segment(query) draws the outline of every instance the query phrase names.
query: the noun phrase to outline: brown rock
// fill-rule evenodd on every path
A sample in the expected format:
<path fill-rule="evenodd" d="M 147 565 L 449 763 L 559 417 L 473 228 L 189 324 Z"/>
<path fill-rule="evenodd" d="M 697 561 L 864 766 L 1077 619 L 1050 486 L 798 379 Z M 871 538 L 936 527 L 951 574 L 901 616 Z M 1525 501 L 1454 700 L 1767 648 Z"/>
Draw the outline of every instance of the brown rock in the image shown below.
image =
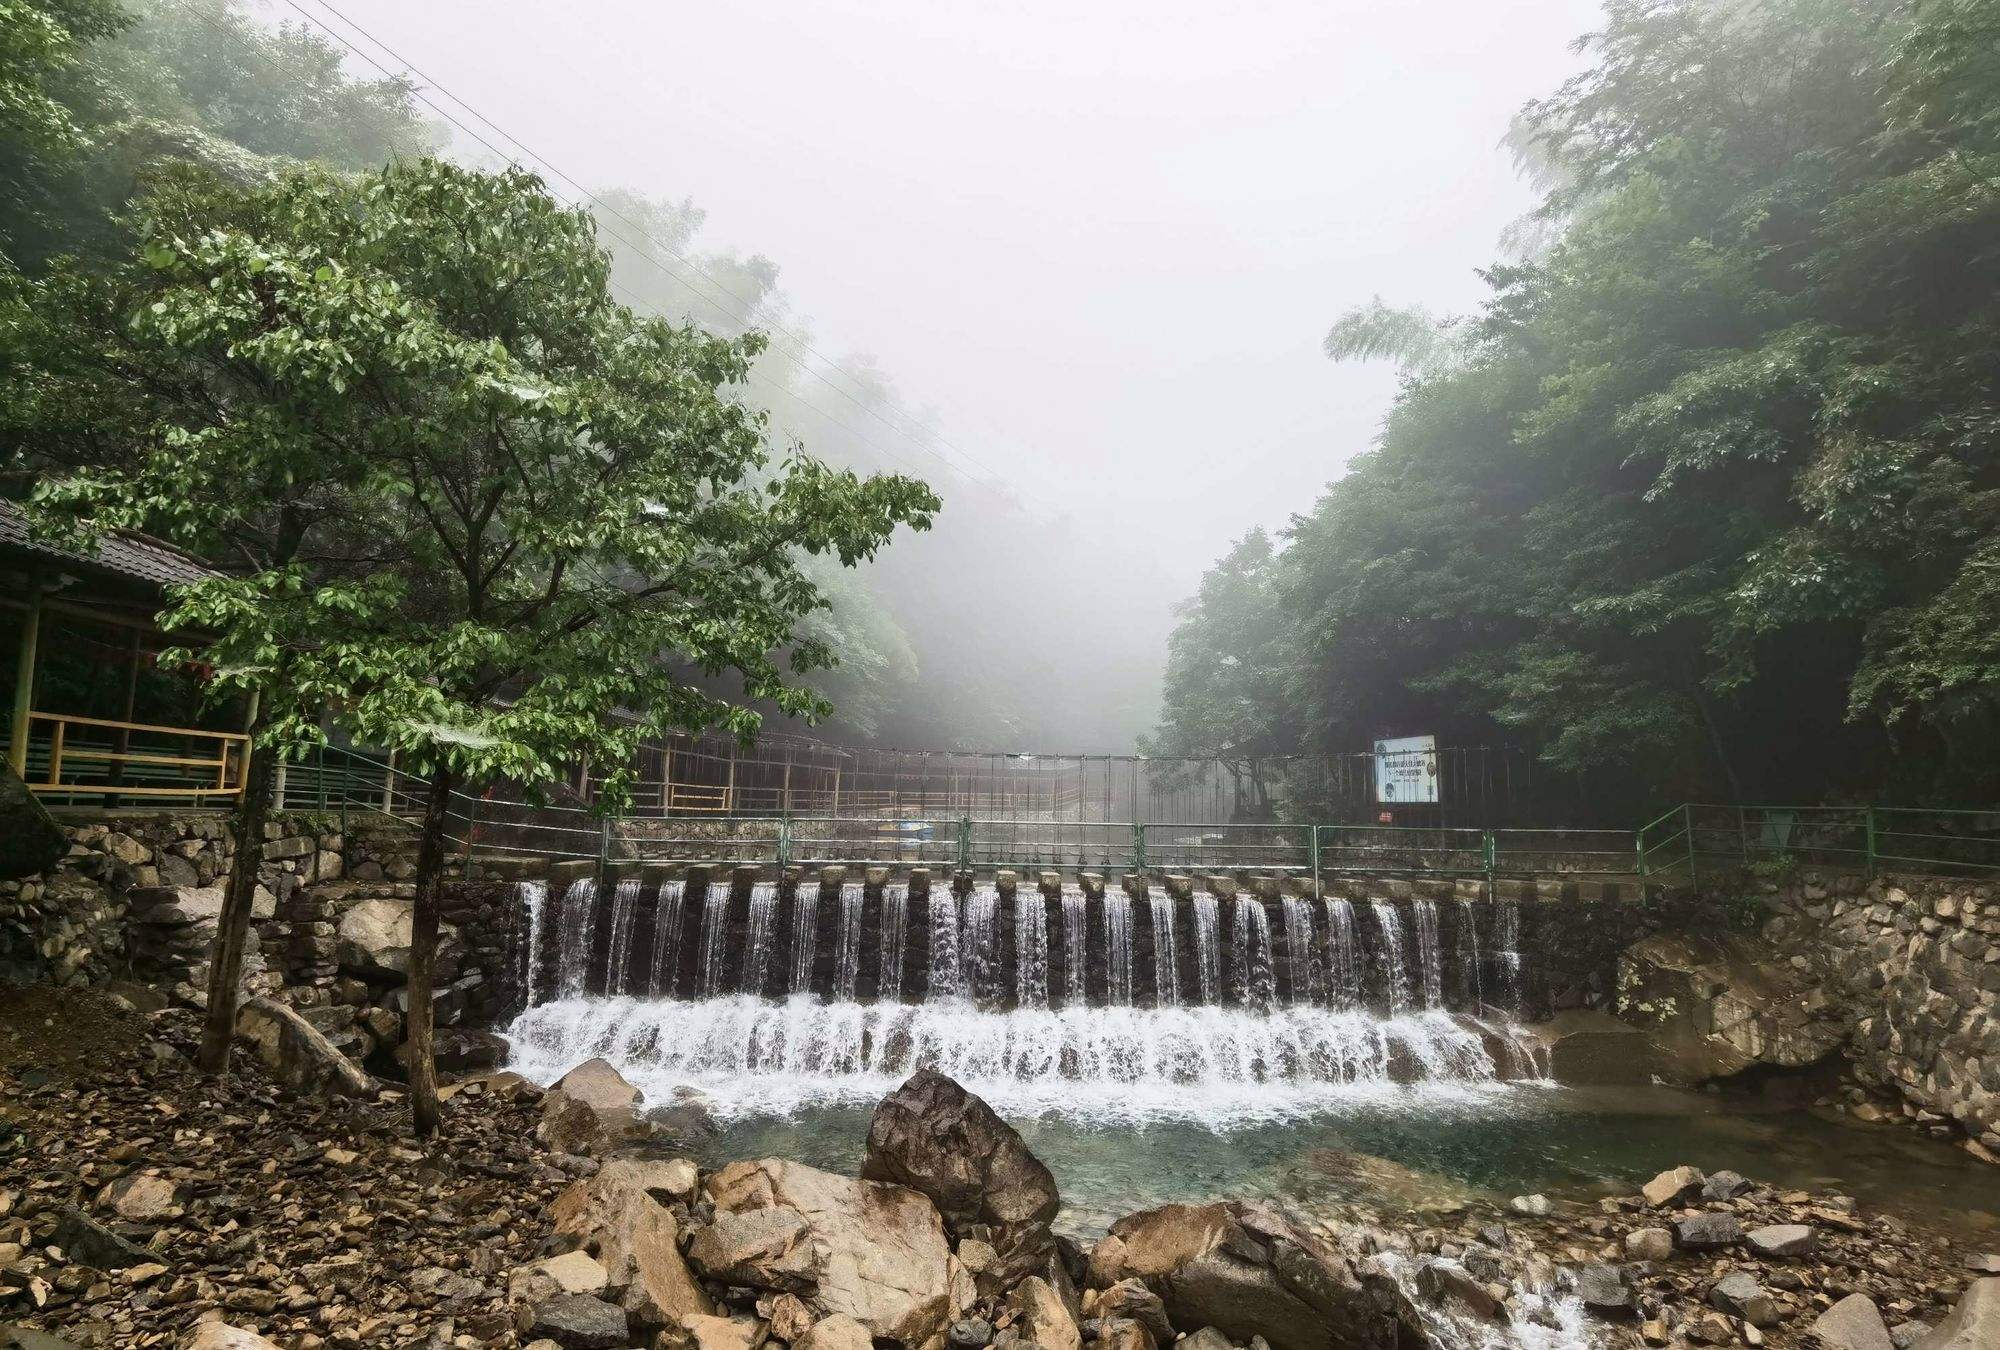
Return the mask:
<path fill-rule="evenodd" d="M 1048 1281 L 1038 1276 L 1029 1276 L 1017 1286 L 1009 1300 L 1009 1305 L 1017 1314 L 1016 1328 L 1027 1341 L 1039 1350 L 1080 1350 L 1081 1339 L 1077 1324 L 1061 1296 Z M 1164 1312 L 1161 1308 L 1157 1314 L 1161 1325 L 1165 1324 Z M 1158 1300 L 1142 1288 L 1158 1310 Z"/>
<path fill-rule="evenodd" d="M 819 1321 L 802 1337 L 793 1343 L 793 1350 L 872 1350 L 872 1341 L 867 1327 L 846 1314 L 834 1314 Z"/>
<path fill-rule="evenodd" d="M 182 1213 L 177 1188 L 173 1182 L 158 1176 L 140 1173 L 126 1176 L 106 1185 L 97 1197 L 99 1208 L 109 1208 L 122 1219 L 140 1223 L 154 1223 L 163 1222 Z"/>
<path fill-rule="evenodd" d="M 1917 1345 L 1916 1350 L 1996 1350 L 2000 1345 L 2000 1279 L 1978 1278 L 1972 1281 L 1948 1317 Z"/>
<path fill-rule="evenodd" d="M 1684 1165 L 1661 1173 L 1643 1186 L 1641 1192 L 1647 1204 L 1655 1208 L 1660 1208 L 1681 1202 L 1699 1193 L 1705 1180 L 1704 1174 L 1697 1168 Z"/>
<path fill-rule="evenodd" d="M 216 1321 L 200 1322 L 179 1344 L 179 1350 L 278 1350 L 277 1344 L 253 1332 Z"/>
<path fill-rule="evenodd" d="M 1820 1315 L 1809 1328 L 1809 1340 L 1821 1350 L 1893 1350 L 1893 1343 L 1876 1304 L 1867 1295 L 1856 1293 L 1843 1298 Z"/>
<path fill-rule="evenodd" d="M 672 1211 L 651 1193 L 650 1183 L 665 1164 L 612 1159 L 592 1177 L 574 1183 L 558 1197 L 549 1211 L 557 1234 L 573 1238 L 602 1264 L 607 1274 L 607 1294 L 642 1325 L 658 1327 L 676 1324 L 682 1316 L 713 1313 L 713 1306 L 697 1284 L 678 1248 L 679 1227 Z"/>

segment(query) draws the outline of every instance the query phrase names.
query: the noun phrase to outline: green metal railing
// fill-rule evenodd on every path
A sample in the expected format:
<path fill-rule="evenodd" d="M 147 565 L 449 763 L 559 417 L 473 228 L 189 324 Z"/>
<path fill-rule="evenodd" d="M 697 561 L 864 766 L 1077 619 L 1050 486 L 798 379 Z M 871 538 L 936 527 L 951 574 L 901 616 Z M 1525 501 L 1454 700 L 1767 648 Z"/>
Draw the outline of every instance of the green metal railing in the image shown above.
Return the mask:
<path fill-rule="evenodd" d="M 1897 870 L 1979 874 L 2000 871 L 2000 810 L 1859 806 L 1846 807 L 1727 804 L 1685 804 L 1640 828 L 1637 848 L 1641 869 L 1647 875 L 1684 874 L 1692 879 L 1709 870 L 1810 865 L 1875 874 Z"/>

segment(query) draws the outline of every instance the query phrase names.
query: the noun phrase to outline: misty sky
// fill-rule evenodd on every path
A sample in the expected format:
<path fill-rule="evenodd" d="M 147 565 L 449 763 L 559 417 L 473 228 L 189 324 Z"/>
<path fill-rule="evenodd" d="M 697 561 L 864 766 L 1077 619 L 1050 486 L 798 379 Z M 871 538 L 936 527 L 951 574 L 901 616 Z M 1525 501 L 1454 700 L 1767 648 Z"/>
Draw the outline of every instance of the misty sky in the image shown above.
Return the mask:
<path fill-rule="evenodd" d="M 1330 364 L 1318 343 L 1339 312 L 1376 294 L 1449 312 L 1475 304 L 1500 230 L 1532 204 L 1499 142 L 1512 111 L 1577 68 L 1570 41 L 1595 25 L 1597 5 L 1579 0 L 1267 0 L 1263 2 L 830 0 L 774 5 L 522 0 L 334 0 L 338 10 L 582 182 L 693 200 L 709 213 L 698 247 L 768 255 L 821 352 L 872 354 L 910 402 L 931 410 L 944 435 L 1024 497 L 1104 525 L 1107 546 L 1154 552 L 1165 600 L 1187 594 L 1227 541 L 1255 523 L 1278 527 L 1369 441 L 1395 387 L 1391 371 Z M 856 410 L 858 428 L 883 441 L 892 433 Z M 337 31 L 338 17 L 300 0 Z"/>

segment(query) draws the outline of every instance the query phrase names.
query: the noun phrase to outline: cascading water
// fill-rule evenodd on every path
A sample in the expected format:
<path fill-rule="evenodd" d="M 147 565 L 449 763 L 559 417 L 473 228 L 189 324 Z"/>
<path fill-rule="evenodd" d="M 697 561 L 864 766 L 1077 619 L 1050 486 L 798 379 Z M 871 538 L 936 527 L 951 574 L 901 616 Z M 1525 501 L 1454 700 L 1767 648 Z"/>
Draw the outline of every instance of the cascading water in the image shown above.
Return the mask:
<path fill-rule="evenodd" d="M 933 887 L 928 894 L 930 921 L 930 976 L 929 998 L 934 1001 L 962 1000 L 967 993 L 960 956 L 958 909 L 956 895 L 947 887 Z"/>
<path fill-rule="evenodd" d="M 591 878 L 579 878 L 571 883 L 563 894 L 558 917 L 558 958 L 556 986 L 560 998 L 577 998 L 585 993 L 588 959 L 595 930 L 596 882 Z"/>
<path fill-rule="evenodd" d="M 1497 900 L 1495 945 L 1498 970 L 1502 984 L 1501 997 L 1505 1008 L 1512 1013 L 1519 1010 L 1522 997 L 1520 937 L 1520 907 L 1516 900 L 1509 898 Z"/>
<path fill-rule="evenodd" d="M 1049 941 L 1046 903 L 1039 891 L 1016 892 L 1014 899 L 1016 968 L 1015 997 L 1017 1007 L 1042 1010 L 1048 1006 Z"/>
<path fill-rule="evenodd" d="M 794 888 L 791 937 L 792 960 L 788 990 L 794 993 L 809 991 L 816 952 L 818 902 L 821 888 L 800 885 Z"/>
<path fill-rule="evenodd" d="M 1457 901 L 1457 918 L 1456 935 L 1460 990 L 1466 1006 L 1478 1007 L 1483 1000 L 1481 965 L 1475 908 L 1471 900 L 1462 898 Z"/>
<path fill-rule="evenodd" d="M 1314 929 L 1312 908 L 1304 898 L 1289 896 L 1282 900 L 1292 1004 L 1318 1005 L 1325 1001 L 1325 981 Z"/>
<path fill-rule="evenodd" d="M 1071 1006 L 1084 1006 L 1087 996 L 1086 897 L 1080 888 L 1064 887 L 1060 895 L 1064 940 L 1065 978 L 1065 1002 Z"/>
<path fill-rule="evenodd" d="M 861 925 L 866 888 L 859 883 L 848 883 L 841 888 L 838 921 L 838 947 L 835 966 L 833 992 L 838 1000 L 853 1000 L 858 986 L 860 967 Z M 802 988 L 793 988 L 792 993 L 808 992 Z"/>
<path fill-rule="evenodd" d="M 1413 902 L 1423 1005 L 1427 1009 L 1442 1008 L 1444 1001 L 1442 966 L 1438 912 L 1434 900 L 1419 898 Z"/>
<path fill-rule="evenodd" d="M 1220 941 L 1219 934 L 1219 902 L 1212 893 L 1193 896 L 1191 907 L 1194 918 L 1196 962 L 1200 1001 L 1203 1006 L 1214 1006 L 1220 1002 L 1222 994 Z"/>
<path fill-rule="evenodd" d="M 525 949 L 521 967 L 520 984 L 524 1006 L 531 1006 L 538 1001 L 536 986 L 543 920 L 547 897 L 547 882 L 538 880 L 525 880 L 516 883 L 516 898 L 526 921 Z"/>
<path fill-rule="evenodd" d="M 1175 902 L 1169 893 L 1150 893 L 1150 911 L 1154 949 L 1155 1002 L 1158 1007 L 1176 1007 L 1180 1002 L 1175 925 Z"/>
<path fill-rule="evenodd" d="M 1382 973 L 1384 995 L 1391 1016 L 1399 1015 L 1410 1006 L 1410 987 L 1404 953 L 1400 918 L 1393 904 L 1385 899 L 1368 902 L 1379 932 L 1378 956 Z"/>
<path fill-rule="evenodd" d="M 767 987 L 779 896 L 777 886 L 767 883 L 758 883 L 751 889 L 741 979 L 738 988 L 749 992 L 762 993 Z"/>
<path fill-rule="evenodd" d="M 606 994 L 626 993 L 626 972 L 635 913 L 642 886 L 640 879 L 635 877 L 621 880 L 615 885 L 611 906 L 611 920 L 601 987 Z"/>
<path fill-rule="evenodd" d="M 996 997 L 999 974 L 1000 952 L 998 920 L 999 910 L 999 894 L 996 888 L 980 887 L 970 892 L 964 899 L 960 945 L 961 971 L 965 992 L 978 1000 Z"/>
<path fill-rule="evenodd" d="M 1134 995 L 1134 968 L 1131 927 L 1131 896 L 1121 889 L 1107 889 L 1101 900 L 1107 959 L 1107 995 L 1112 1005 L 1131 1006 Z"/>
<path fill-rule="evenodd" d="M 901 997 L 903 990 L 903 973 L 908 905 L 908 887 L 904 883 L 884 886 L 882 897 L 882 913 L 878 960 L 878 978 L 880 997 L 891 1002 Z"/>
<path fill-rule="evenodd" d="M 724 942 L 730 887 L 726 885 L 709 885 L 705 897 L 702 924 L 701 965 L 699 975 L 701 991 L 704 997 L 712 997 L 722 992 L 724 975 Z"/>
<path fill-rule="evenodd" d="M 1357 1007 L 1361 1001 L 1360 978 L 1361 970 L 1358 958 L 1354 915 L 1351 903 L 1347 899 L 1334 897 L 1323 900 L 1328 925 L 1326 943 L 1328 981 L 1333 1005 L 1340 1008 Z"/>
<path fill-rule="evenodd" d="M 662 883 L 657 903 L 648 993 L 651 998 L 666 998 L 672 996 L 677 968 L 685 891 L 685 882 L 674 880 Z"/>
<path fill-rule="evenodd" d="M 1237 998 L 1240 1003 L 1257 1007 L 1267 1007 L 1274 998 L 1274 977 L 1271 961 L 1271 939 L 1268 914 L 1260 900 L 1253 895 L 1238 895 L 1233 902 L 1233 971 Z"/>

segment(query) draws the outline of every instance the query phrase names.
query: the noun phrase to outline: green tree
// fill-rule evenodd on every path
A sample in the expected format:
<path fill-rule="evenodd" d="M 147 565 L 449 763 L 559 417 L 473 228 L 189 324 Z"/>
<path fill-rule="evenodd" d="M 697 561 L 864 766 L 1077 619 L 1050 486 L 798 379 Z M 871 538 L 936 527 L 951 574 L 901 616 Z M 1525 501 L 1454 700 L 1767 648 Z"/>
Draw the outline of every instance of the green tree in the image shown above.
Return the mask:
<path fill-rule="evenodd" d="M 836 655 L 799 626 L 826 603 L 805 564 L 814 555 L 856 566 L 903 524 L 926 526 L 938 500 L 920 481 L 838 472 L 795 450 L 772 462 L 759 417 L 730 396 L 761 343 L 636 316 L 608 296 L 608 264 L 586 215 L 563 208 L 523 172 L 485 175 L 422 159 L 353 180 L 304 171 L 252 192 L 218 224 L 151 218 L 142 255 L 156 277 L 134 338 L 171 368 L 189 361 L 238 373 L 227 399 L 213 389 L 163 405 L 132 472 L 95 471 L 44 485 L 44 498 L 104 520 L 132 511 L 182 537 L 206 528 L 202 472 L 294 450 L 337 508 L 313 519 L 314 561 L 254 569 L 185 591 L 173 620 L 217 633 L 226 667 L 275 704 L 266 743 L 285 754 L 312 740 L 322 711 L 364 743 L 390 748 L 428 783 L 418 869 L 406 1047 L 418 1130 L 437 1125 L 430 1006 L 447 818 L 454 795 L 501 779 L 533 790 L 581 758 L 610 768 L 604 800 L 616 803 L 639 740 L 673 731 L 758 730 L 752 700 L 812 718 L 828 705 L 794 680 Z"/>

